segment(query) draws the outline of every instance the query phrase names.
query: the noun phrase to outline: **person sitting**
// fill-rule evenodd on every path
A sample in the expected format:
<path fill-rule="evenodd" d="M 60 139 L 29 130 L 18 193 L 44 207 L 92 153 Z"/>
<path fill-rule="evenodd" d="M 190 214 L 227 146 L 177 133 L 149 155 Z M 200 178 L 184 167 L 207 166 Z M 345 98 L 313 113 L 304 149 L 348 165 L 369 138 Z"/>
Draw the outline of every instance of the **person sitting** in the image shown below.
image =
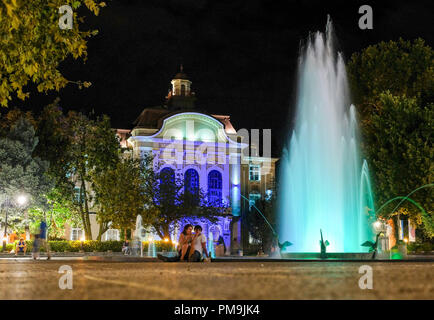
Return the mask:
<path fill-rule="evenodd" d="M 200 225 L 196 225 L 194 229 L 195 230 L 195 234 L 192 241 L 192 247 L 190 251 L 189 261 L 194 262 L 199 262 L 203 260 L 203 255 L 205 255 L 208 259 L 209 257 L 206 246 L 206 238 L 204 234 L 202 232 L 202 228 Z"/>
<path fill-rule="evenodd" d="M 191 248 L 192 238 L 192 234 L 193 226 L 190 224 L 186 224 L 188 225 L 185 225 L 183 230 L 180 235 L 178 243 L 177 252 L 178 250 L 178 255 L 174 257 L 167 257 L 160 254 L 157 255 L 158 259 L 168 262 L 187 261 L 188 259 Z"/>
<path fill-rule="evenodd" d="M 25 256 L 27 248 L 26 242 L 25 242 L 23 237 L 21 237 L 16 245 L 15 255 L 16 257 L 18 253 L 23 253 Z"/>
<path fill-rule="evenodd" d="M 129 245 L 129 241 L 127 240 L 125 240 L 124 244 L 123 242 L 122 252 L 124 255 L 128 255 L 131 254 L 131 250 Z"/>

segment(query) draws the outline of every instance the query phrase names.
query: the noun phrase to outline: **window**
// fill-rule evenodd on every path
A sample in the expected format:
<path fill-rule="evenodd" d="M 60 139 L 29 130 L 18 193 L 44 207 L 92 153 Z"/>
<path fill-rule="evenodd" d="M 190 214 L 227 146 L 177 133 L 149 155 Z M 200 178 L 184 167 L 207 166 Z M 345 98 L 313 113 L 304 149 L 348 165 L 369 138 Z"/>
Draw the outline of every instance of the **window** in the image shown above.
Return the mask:
<path fill-rule="evenodd" d="M 185 90 L 186 92 L 185 88 L 186 89 L 184 84 L 182 84 L 181 87 L 181 96 L 185 96 Z"/>
<path fill-rule="evenodd" d="M 252 181 L 260 181 L 260 165 L 252 164 L 250 164 L 249 169 L 249 180 Z"/>
<path fill-rule="evenodd" d="M 261 194 L 257 192 L 253 192 L 255 193 L 250 193 L 249 196 L 249 211 L 251 210 L 253 205 L 255 205 L 256 201 L 261 199 Z"/>
<path fill-rule="evenodd" d="M 160 171 L 160 182 L 163 181 L 163 183 L 165 182 L 169 182 L 169 181 L 173 183 L 175 179 L 175 176 L 174 171 L 172 168 L 168 167 L 164 168 Z"/>
<path fill-rule="evenodd" d="M 165 167 L 160 171 L 159 176 L 159 186 L 154 200 L 158 205 L 162 201 L 164 202 L 173 203 L 175 194 L 174 193 L 177 189 L 175 183 L 175 173 L 173 169 L 169 167 Z"/>
<path fill-rule="evenodd" d="M 76 202 L 80 202 L 80 189 L 79 187 L 75 187 L 74 190 L 74 199 Z M 82 201 L 83 203 L 83 198 Z"/>
<path fill-rule="evenodd" d="M 199 194 L 199 177 L 197 171 L 193 169 L 189 169 L 185 172 L 184 179 L 184 186 L 185 192 L 188 192 L 192 194 L 197 195 Z"/>
<path fill-rule="evenodd" d="M 225 219 L 224 224 L 224 231 L 229 231 L 230 227 L 230 223 L 229 219 Z"/>
<path fill-rule="evenodd" d="M 222 200 L 222 176 L 220 172 L 216 170 L 212 170 L 208 175 L 208 200 L 213 203 L 219 204 Z"/>
<path fill-rule="evenodd" d="M 82 229 L 78 228 L 72 228 L 71 231 L 71 240 L 76 241 L 80 240 L 84 238 L 84 231 Z"/>
<path fill-rule="evenodd" d="M 119 234 L 119 230 L 115 229 L 108 229 L 103 235 L 102 240 L 105 241 L 119 241 L 120 237 Z"/>

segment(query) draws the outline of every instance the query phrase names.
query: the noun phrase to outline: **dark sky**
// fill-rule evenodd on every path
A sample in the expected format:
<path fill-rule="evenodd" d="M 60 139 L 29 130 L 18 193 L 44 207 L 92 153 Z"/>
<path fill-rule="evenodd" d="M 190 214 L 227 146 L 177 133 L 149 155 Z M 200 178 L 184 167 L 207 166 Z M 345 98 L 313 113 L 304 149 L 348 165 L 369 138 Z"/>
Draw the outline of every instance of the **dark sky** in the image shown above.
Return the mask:
<path fill-rule="evenodd" d="M 198 98 L 197 107 L 210 113 L 229 114 L 236 129 L 245 128 L 272 128 L 275 152 L 279 150 L 291 119 L 295 89 L 296 71 L 300 40 L 305 39 L 310 31 L 324 30 L 328 13 L 333 19 L 340 49 L 348 60 L 352 53 L 384 40 L 424 38 L 430 46 L 433 42 L 433 1 L 335 1 L 271 0 L 110 0 L 97 18 L 86 12 L 86 29 L 99 29 L 99 34 L 89 40 L 88 60 L 85 64 L 80 60 L 69 59 L 62 64 L 61 70 L 68 79 L 92 81 L 92 87 L 80 90 L 74 85 L 70 85 L 59 93 L 41 94 L 35 93 L 25 102 L 13 100 L 15 105 L 25 109 L 40 110 L 57 96 L 61 97 L 61 106 L 66 110 L 73 109 L 87 112 L 94 108 L 96 114 L 105 113 L 112 118 L 113 127 L 129 128 L 144 107 L 159 105 L 167 93 L 172 78 L 182 62 Z M 360 30 L 358 26 L 359 17 L 358 8 L 364 4 L 372 5 L 374 15 L 374 30 Z"/>

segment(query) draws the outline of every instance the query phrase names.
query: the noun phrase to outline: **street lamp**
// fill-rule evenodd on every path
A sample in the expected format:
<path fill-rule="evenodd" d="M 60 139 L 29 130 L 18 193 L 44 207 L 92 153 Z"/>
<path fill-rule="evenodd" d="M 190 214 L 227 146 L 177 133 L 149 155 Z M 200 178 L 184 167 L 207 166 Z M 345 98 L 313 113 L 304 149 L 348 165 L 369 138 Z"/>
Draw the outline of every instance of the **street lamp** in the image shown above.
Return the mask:
<path fill-rule="evenodd" d="M 22 195 L 17 196 L 17 200 L 16 198 L 17 203 L 21 206 L 24 206 L 27 202 L 27 196 L 22 194 Z"/>
<path fill-rule="evenodd" d="M 2 251 L 4 252 L 6 251 L 7 235 L 8 216 L 8 210 L 10 205 L 10 201 L 8 196 L 6 194 L 5 202 L 4 200 L 3 206 L 6 206 L 5 215 L 5 225 L 3 237 L 3 244 Z"/>

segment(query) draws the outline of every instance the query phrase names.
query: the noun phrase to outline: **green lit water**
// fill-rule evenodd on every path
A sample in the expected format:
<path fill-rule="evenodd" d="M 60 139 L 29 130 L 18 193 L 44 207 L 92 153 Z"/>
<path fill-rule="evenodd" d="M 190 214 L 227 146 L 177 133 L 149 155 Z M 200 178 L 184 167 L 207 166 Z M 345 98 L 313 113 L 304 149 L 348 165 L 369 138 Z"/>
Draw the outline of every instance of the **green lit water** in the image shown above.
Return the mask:
<path fill-rule="evenodd" d="M 288 252 L 318 252 L 320 248 L 319 241 L 321 228 L 324 236 L 330 243 L 327 252 L 364 252 L 368 250 L 360 245 L 365 241 L 374 239 L 372 224 L 375 219 L 373 200 L 367 163 L 362 160 L 359 150 L 358 129 L 355 108 L 350 104 L 347 78 L 343 57 L 333 49 L 332 25 L 329 21 L 326 34 L 318 32 L 309 38 L 299 61 L 299 72 L 295 127 L 283 152 L 279 182 L 279 239 L 294 243 L 288 248 Z"/>

